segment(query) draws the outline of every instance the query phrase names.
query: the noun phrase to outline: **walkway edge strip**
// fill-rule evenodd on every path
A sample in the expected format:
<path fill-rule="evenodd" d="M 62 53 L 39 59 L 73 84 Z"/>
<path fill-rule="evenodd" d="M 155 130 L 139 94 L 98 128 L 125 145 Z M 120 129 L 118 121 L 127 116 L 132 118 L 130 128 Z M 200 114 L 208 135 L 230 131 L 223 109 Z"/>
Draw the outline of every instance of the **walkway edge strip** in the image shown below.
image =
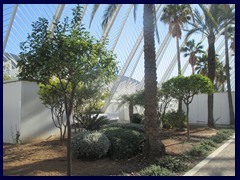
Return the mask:
<path fill-rule="evenodd" d="M 234 141 L 235 135 L 235 133 L 231 138 L 230 140 L 229 140 L 225 143 L 212 153 L 206 158 L 203 160 L 189 171 L 182 176 L 192 176 L 200 170 L 200 168 L 201 168 L 208 163 L 212 159 L 217 155 L 232 142 Z"/>

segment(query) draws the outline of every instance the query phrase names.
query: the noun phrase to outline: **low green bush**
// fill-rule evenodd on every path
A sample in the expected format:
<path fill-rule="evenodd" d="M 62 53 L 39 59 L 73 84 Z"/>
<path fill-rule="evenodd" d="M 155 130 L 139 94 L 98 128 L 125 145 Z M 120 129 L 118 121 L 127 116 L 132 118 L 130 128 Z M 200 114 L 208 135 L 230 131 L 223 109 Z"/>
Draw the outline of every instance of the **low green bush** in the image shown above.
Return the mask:
<path fill-rule="evenodd" d="M 132 123 L 141 124 L 142 120 L 143 122 L 144 116 L 139 114 L 140 113 L 137 113 L 133 114 L 133 116 Z"/>
<path fill-rule="evenodd" d="M 222 129 L 218 131 L 218 133 L 223 134 L 225 134 L 229 136 L 233 135 L 235 131 L 232 129 Z"/>
<path fill-rule="evenodd" d="M 211 139 L 207 139 L 202 141 L 201 142 L 200 144 L 204 146 L 216 147 L 217 146 L 215 142 L 214 143 Z"/>
<path fill-rule="evenodd" d="M 129 123 L 110 123 L 112 124 L 105 125 L 101 128 L 111 127 L 115 127 L 124 128 L 132 130 L 135 130 L 140 132 L 144 132 L 144 126 L 143 124 Z"/>
<path fill-rule="evenodd" d="M 110 142 L 110 147 L 108 153 L 108 155 L 114 159 L 123 159 L 128 158 L 142 150 L 140 145 L 144 138 L 144 134 L 138 131 L 133 130 L 125 128 L 115 127 L 106 127 L 108 128 L 104 128 L 100 131 L 102 132 L 107 136 Z"/>
<path fill-rule="evenodd" d="M 196 157 L 202 157 L 206 155 L 207 153 L 206 147 L 205 149 L 202 145 L 197 145 L 195 146 L 188 151 L 187 150 L 187 155 L 188 155 Z"/>
<path fill-rule="evenodd" d="M 171 112 L 167 112 L 164 117 L 163 122 L 163 128 L 171 129 L 174 128 L 184 128 L 185 125 L 184 125 L 186 121 L 186 116 L 184 112 L 170 111 Z"/>
<path fill-rule="evenodd" d="M 93 159 L 98 159 L 106 155 L 108 151 L 110 144 L 108 138 L 103 133 L 99 132 L 86 131 L 77 134 L 73 137 L 71 142 L 71 146 L 73 153 L 77 158 L 95 160 Z"/>
<path fill-rule="evenodd" d="M 148 167 L 147 167 L 140 171 L 140 174 L 143 176 L 174 176 L 174 174 L 167 169 L 156 165 L 152 165 Z"/>
<path fill-rule="evenodd" d="M 181 159 L 177 157 L 170 156 L 166 156 L 159 160 L 158 166 L 159 165 L 164 168 L 168 169 L 169 171 L 176 172 L 181 172 L 186 170 L 187 168 L 187 164 Z"/>
<path fill-rule="evenodd" d="M 210 140 L 211 140 L 216 143 L 221 143 L 229 138 L 229 135 L 225 133 L 217 132 L 217 134 L 216 135 L 211 137 Z"/>

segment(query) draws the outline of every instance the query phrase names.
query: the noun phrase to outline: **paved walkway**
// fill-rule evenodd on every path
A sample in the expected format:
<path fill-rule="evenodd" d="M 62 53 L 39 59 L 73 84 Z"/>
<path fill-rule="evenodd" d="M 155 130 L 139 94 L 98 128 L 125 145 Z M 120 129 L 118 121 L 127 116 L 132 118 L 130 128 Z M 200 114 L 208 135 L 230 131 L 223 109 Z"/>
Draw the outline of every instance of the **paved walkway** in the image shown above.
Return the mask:
<path fill-rule="evenodd" d="M 183 176 L 235 176 L 235 134 L 231 139 L 221 146 L 211 154 L 205 159 L 198 164 L 192 169 Z"/>

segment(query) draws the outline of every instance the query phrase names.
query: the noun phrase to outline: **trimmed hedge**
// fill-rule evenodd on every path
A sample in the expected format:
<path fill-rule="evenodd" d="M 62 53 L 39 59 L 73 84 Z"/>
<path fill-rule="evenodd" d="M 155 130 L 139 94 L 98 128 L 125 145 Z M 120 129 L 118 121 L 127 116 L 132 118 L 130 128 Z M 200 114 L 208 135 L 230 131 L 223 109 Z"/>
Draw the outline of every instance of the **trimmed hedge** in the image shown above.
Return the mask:
<path fill-rule="evenodd" d="M 141 132 L 144 132 L 144 126 L 143 124 L 129 123 L 110 123 L 112 124 L 105 125 L 101 128 L 113 127 L 124 128 L 133 130 Z"/>
<path fill-rule="evenodd" d="M 114 159 L 123 159 L 131 157 L 133 155 L 139 153 L 137 152 L 141 152 L 141 147 L 140 145 L 144 138 L 144 134 L 138 131 L 133 130 L 124 128 L 114 127 L 108 127 L 101 130 L 108 138 L 110 142 L 110 147 L 108 153 L 108 155 Z"/>
<path fill-rule="evenodd" d="M 106 155 L 110 146 L 108 138 L 102 133 L 100 132 L 87 131 L 79 133 L 73 137 L 71 143 L 71 147 L 73 151 L 73 154 L 76 155 L 77 158 L 85 159 L 89 159 L 93 160 L 94 159 L 98 159 Z"/>

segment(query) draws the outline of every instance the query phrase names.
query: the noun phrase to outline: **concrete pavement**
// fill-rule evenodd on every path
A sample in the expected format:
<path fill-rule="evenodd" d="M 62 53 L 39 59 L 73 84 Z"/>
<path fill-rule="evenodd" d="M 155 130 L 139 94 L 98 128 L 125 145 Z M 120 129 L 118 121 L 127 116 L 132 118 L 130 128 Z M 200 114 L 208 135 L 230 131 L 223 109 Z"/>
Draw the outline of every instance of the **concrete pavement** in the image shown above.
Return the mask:
<path fill-rule="evenodd" d="M 233 137 L 221 146 L 206 158 L 185 174 L 184 176 L 235 176 L 235 134 Z"/>

